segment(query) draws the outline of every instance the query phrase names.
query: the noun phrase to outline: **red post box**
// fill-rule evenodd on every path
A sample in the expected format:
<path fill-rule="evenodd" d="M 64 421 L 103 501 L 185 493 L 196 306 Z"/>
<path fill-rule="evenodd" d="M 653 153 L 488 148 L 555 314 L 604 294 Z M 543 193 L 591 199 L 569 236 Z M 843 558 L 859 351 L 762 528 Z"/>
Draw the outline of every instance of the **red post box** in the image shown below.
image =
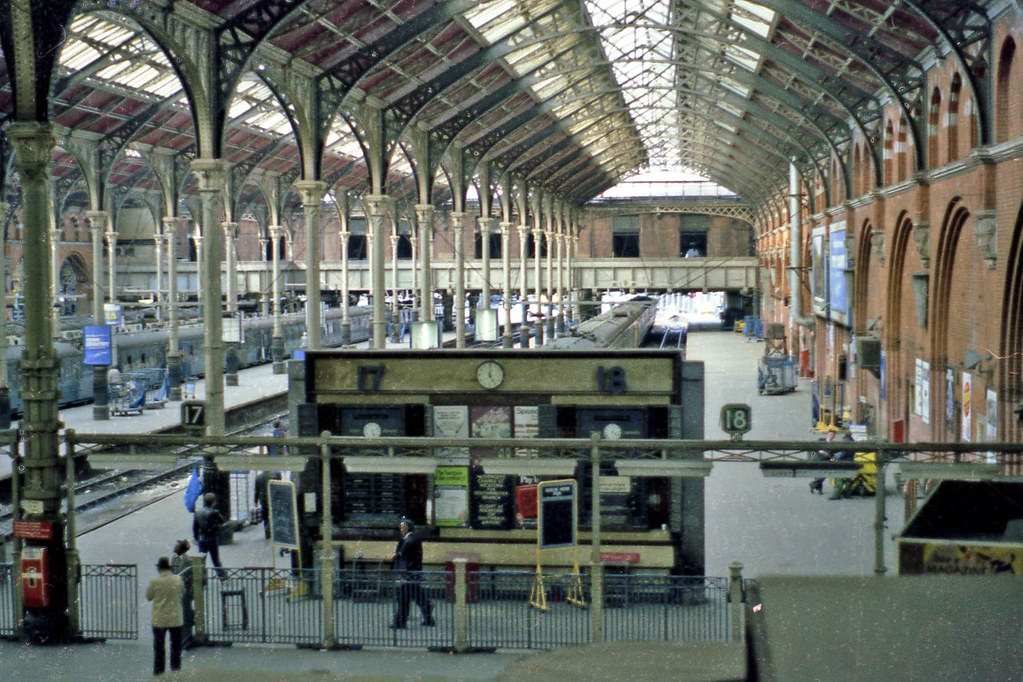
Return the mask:
<path fill-rule="evenodd" d="M 32 608 L 42 608 L 50 605 L 50 597 L 48 587 L 48 562 L 47 549 L 43 547 L 24 547 L 21 556 L 21 570 L 22 598 L 24 606 Z"/>

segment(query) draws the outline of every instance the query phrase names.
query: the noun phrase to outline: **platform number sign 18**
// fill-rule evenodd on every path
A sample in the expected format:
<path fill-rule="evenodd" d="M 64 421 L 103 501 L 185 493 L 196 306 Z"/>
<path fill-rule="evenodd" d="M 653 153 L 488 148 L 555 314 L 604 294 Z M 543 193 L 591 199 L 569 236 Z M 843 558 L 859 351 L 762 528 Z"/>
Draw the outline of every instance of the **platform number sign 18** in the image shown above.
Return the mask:
<path fill-rule="evenodd" d="M 732 403 L 722 406 L 720 416 L 720 427 L 734 440 L 738 440 L 751 429 L 751 409 L 749 405 L 745 404 Z"/>

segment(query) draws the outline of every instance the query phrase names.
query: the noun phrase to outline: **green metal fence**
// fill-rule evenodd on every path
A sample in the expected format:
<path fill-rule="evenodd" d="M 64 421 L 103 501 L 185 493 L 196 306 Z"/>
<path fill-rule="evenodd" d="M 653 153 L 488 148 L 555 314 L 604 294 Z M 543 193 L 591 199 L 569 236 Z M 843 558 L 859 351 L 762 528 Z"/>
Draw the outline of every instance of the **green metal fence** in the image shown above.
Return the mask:
<path fill-rule="evenodd" d="M 136 565 L 106 564 L 102 565 L 81 565 L 78 609 L 80 621 L 80 635 L 88 638 L 138 640 L 138 582 Z"/>
<path fill-rule="evenodd" d="M 323 575 L 319 569 L 282 569 L 260 568 L 227 569 L 227 578 L 220 580 L 213 569 L 202 568 L 195 634 L 208 644 L 264 643 L 357 648 L 367 646 L 449 650 L 550 649 L 593 642 L 593 609 L 588 575 L 545 575 L 539 593 L 533 571 L 475 571 L 465 574 L 461 598 L 456 593 L 457 582 L 451 572 L 419 572 L 408 576 L 382 568 L 334 570 L 332 584 L 333 609 L 325 609 Z M 736 610 L 728 603 L 729 580 L 725 578 L 614 574 L 603 577 L 603 640 L 729 641 Z M 403 597 L 408 600 L 408 616 L 402 624 L 397 607 Z"/>
<path fill-rule="evenodd" d="M 12 563 L 0 563 L 0 637 L 12 637 L 15 633 L 17 618 L 15 611 L 15 589 Z"/>

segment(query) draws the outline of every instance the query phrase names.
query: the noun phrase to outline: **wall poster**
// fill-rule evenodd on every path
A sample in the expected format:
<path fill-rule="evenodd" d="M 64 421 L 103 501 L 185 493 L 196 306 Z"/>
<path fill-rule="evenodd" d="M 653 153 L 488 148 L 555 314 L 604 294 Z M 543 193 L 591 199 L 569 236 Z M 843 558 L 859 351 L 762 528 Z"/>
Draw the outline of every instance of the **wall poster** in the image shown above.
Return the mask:
<path fill-rule="evenodd" d="M 469 513 L 469 468 L 465 466 L 439 466 L 435 469 L 434 478 L 434 521 L 437 526 L 456 527 L 463 527 L 468 525 Z"/>

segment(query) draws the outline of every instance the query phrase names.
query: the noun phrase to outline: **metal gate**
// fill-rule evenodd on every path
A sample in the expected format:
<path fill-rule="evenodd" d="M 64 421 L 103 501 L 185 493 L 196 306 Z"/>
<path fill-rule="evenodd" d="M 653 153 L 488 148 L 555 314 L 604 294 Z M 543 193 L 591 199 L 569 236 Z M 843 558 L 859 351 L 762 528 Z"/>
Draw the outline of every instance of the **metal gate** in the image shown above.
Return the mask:
<path fill-rule="evenodd" d="M 80 634 L 84 637 L 111 639 L 138 639 L 138 582 L 136 565 L 105 564 L 101 565 L 82 565 L 79 589 L 79 606 Z"/>

